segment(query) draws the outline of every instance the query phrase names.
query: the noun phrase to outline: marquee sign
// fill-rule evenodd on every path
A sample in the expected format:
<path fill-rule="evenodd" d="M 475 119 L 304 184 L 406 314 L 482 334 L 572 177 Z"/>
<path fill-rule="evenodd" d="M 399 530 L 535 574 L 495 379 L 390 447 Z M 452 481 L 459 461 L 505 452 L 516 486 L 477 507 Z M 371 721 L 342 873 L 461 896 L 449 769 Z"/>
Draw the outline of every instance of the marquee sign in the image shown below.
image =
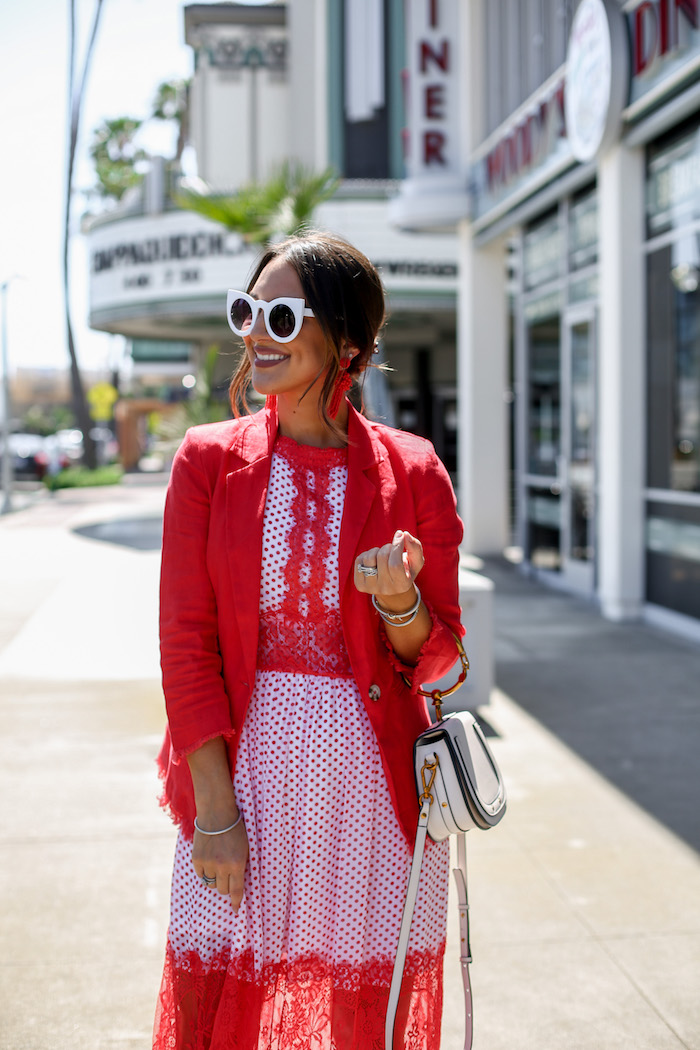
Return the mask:
<path fill-rule="evenodd" d="M 95 312 L 105 309 L 123 308 L 152 301 L 180 303 L 183 299 L 222 294 L 229 286 L 244 286 L 255 258 L 255 251 L 245 244 L 240 235 L 228 232 L 220 226 L 188 211 L 175 211 L 156 216 L 127 218 L 94 226 L 88 236 L 90 279 L 90 311 Z"/>
<path fill-rule="evenodd" d="M 246 287 L 259 250 L 246 244 L 239 234 L 227 232 L 223 227 L 186 210 L 108 221 L 94 226 L 88 235 L 90 279 L 90 313 L 93 320 L 113 311 L 128 319 L 131 308 L 140 316 L 149 304 L 157 304 L 161 315 L 186 316 L 195 302 L 221 299 L 221 320 L 224 325 L 226 289 Z M 333 199 L 318 207 L 317 224 L 349 239 L 377 263 L 388 292 L 455 292 L 457 273 L 457 246 L 455 237 L 437 234 L 417 238 L 389 226 L 386 201 L 346 201 Z"/>

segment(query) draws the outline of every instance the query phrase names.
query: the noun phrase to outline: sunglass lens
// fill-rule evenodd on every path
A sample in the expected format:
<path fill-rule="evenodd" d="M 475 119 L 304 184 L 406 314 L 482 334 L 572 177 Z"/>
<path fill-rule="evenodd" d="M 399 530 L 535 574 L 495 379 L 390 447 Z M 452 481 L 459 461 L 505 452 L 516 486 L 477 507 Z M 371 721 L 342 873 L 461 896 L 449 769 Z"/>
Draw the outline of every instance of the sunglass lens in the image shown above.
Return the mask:
<path fill-rule="evenodd" d="M 293 333 L 295 326 L 295 316 L 290 306 L 283 304 L 277 304 L 271 309 L 269 317 L 271 333 L 274 337 L 289 338 Z"/>
<path fill-rule="evenodd" d="M 233 326 L 238 330 L 243 330 L 250 326 L 252 314 L 251 306 L 245 299 L 239 298 L 234 300 L 231 306 L 230 314 Z"/>

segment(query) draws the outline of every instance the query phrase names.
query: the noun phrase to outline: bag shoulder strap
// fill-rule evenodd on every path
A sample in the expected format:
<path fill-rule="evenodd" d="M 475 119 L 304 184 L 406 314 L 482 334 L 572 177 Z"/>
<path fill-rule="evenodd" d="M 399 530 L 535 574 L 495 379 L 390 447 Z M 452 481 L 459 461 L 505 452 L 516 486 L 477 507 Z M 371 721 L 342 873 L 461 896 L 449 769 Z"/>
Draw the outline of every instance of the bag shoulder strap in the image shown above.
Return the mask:
<path fill-rule="evenodd" d="M 429 798 L 424 798 L 419 816 L 405 904 L 403 911 L 396 957 L 393 970 L 385 1027 L 385 1050 L 393 1050 L 394 1029 L 399 997 L 407 953 L 411 926 L 416 902 L 427 833 L 430 804 Z M 469 966 L 471 960 L 466 863 L 466 833 L 460 833 L 457 837 L 457 867 L 453 869 L 457 890 L 460 925 L 460 958 L 465 1004 L 465 1037 L 464 1050 L 472 1050 L 472 1005 Z"/>

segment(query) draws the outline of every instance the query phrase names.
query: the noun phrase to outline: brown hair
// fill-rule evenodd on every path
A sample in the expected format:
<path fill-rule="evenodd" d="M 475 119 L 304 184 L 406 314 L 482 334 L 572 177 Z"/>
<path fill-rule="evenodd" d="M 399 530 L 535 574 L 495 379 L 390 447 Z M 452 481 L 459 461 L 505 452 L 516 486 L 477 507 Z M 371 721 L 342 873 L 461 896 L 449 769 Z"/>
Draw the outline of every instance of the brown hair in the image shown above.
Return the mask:
<path fill-rule="evenodd" d="M 268 247 L 259 261 L 248 283 L 247 292 L 251 291 L 266 266 L 275 259 L 282 258 L 292 266 L 299 277 L 307 304 L 312 309 L 325 337 L 327 352 L 324 367 L 329 365 L 319 400 L 319 414 L 330 430 L 338 431 L 328 410 L 340 369 L 339 364 L 346 344 L 350 344 L 358 350 L 347 372 L 355 379 L 369 364 L 377 336 L 385 317 L 384 293 L 378 271 L 364 254 L 341 238 L 320 231 L 311 231 Z M 251 367 L 248 356 L 244 354 L 231 380 L 230 396 L 233 412 L 237 416 L 249 411 L 246 395 L 250 382 Z"/>

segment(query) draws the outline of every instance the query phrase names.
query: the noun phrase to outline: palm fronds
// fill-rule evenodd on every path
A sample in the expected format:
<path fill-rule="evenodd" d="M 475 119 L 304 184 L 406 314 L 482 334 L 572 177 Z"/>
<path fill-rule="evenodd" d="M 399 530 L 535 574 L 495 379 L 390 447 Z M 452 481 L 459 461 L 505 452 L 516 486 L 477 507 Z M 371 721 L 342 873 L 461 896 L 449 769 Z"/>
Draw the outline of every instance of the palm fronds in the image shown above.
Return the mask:
<path fill-rule="evenodd" d="M 317 174 L 297 163 L 284 162 L 265 183 L 251 183 L 242 187 L 234 194 L 220 194 L 192 189 L 185 189 L 179 194 L 177 202 L 182 208 L 194 211 L 224 226 L 230 231 L 239 233 L 250 244 L 262 244 L 297 233 L 311 222 L 315 208 L 334 194 L 340 181 L 331 167 Z"/>

